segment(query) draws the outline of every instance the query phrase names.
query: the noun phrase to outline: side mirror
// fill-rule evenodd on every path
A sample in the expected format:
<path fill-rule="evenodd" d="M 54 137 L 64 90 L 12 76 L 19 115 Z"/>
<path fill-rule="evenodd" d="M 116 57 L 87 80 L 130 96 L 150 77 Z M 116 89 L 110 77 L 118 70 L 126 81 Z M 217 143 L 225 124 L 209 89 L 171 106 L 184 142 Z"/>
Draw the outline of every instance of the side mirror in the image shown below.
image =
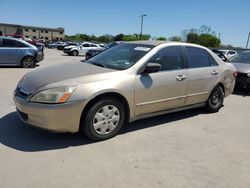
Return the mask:
<path fill-rule="evenodd" d="M 150 61 L 142 72 L 143 74 L 147 74 L 157 72 L 161 70 L 161 65 L 158 63 L 152 63 Z"/>

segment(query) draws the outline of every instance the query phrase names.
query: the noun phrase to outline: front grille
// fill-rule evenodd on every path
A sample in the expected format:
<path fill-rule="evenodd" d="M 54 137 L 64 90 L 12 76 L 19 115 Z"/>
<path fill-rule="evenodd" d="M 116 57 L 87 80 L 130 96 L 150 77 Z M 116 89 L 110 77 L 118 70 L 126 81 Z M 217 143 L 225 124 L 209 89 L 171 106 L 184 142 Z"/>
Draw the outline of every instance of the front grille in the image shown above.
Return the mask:
<path fill-rule="evenodd" d="M 17 109 L 18 114 L 19 114 L 24 121 L 27 121 L 28 119 L 28 114 L 24 113 Z"/>
<path fill-rule="evenodd" d="M 27 98 L 29 94 L 23 89 L 21 87 L 17 87 L 15 91 L 15 95 L 21 98 L 26 99 Z"/>

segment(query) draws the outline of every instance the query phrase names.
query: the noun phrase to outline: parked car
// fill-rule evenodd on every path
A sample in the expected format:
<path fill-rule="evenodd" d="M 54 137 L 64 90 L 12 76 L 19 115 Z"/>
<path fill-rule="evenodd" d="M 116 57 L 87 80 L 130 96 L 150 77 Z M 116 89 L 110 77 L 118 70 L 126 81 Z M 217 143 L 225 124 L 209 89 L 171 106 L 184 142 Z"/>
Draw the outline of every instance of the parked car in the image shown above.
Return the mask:
<path fill-rule="evenodd" d="M 137 42 L 124 43 L 108 49 L 92 58 L 84 63 L 78 62 L 71 64 L 57 65 L 42 69 L 38 69 L 24 76 L 18 84 L 14 95 L 14 99 L 17 111 L 21 119 L 31 125 L 44 129 L 61 132 L 76 132 L 80 130 L 91 139 L 96 140 L 104 140 L 116 136 L 124 123 L 151 116 L 184 110 L 197 107 L 204 107 L 209 112 L 217 112 L 223 105 L 224 98 L 232 93 L 235 83 L 235 67 L 229 63 L 225 63 L 210 50 L 204 47 L 197 45 L 185 43 L 157 41 L 135 41 Z"/>
<path fill-rule="evenodd" d="M 92 49 L 88 50 L 85 55 L 85 60 L 87 60 L 101 52 L 107 49 L 122 43 L 121 41 L 116 41 L 112 42 L 108 43 L 110 44 L 104 45 L 104 48 Z"/>
<path fill-rule="evenodd" d="M 37 40 L 27 38 L 22 35 L 16 34 L 7 34 L 6 37 L 11 37 L 23 40 L 35 46 L 43 49 L 45 46 L 44 44 Z"/>
<path fill-rule="evenodd" d="M 100 46 L 100 45 L 88 42 L 85 42 L 80 45 L 76 46 L 68 46 L 64 48 L 64 53 L 67 53 L 65 54 L 76 56 L 81 55 L 85 56 L 86 52 L 91 49 L 102 49 L 104 48 Z"/>
<path fill-rule="evenodd" d="M 249 92 L 250 90 L 250 51 L 243 51 L 238 54 L 230 59 L 229 58 L 229 62 L 233 64 L 236 68 L 238 73 L 237 72 L 236 83 L 236 88 L 240 88 L 247 89 Z"/>
<path fill-rule="evenodd" d="M 235 50 L 218 50 L 223 53 L 227 59 L 229 59 L 234 56 L 238 54 L 237 53 Z"/>
<path fill-rule="evenodd" d="M 57 49 L 59 50 L 63 50 L 66 46 L 73 46 L 71 45 L 76 46 L 79 44 L 75 42 L 64 42 L 64 43 L 57 45 Z"/>
<path fill-rule="evenodd" d="M 35 67 L 36 64 L 44 59 L 44 55 L 43 50 L 44 49 L 36 47 L 30 44 L 25 41 L 19 39 L 7 37 L 0 37 L 0 64 L 1 66 L 5 65 L 10 66 L 20 66 L 24 68 L 31 68 Z"/>
<path fill-rule="evenodd" d="M 49 48 L 53 49 L 51 48 L 57 48 L 58 45 L 63 44 L 63 42 L 59 41 L 55 42 L 51 42 L 48 44 L 48 48 Z"/>
<path fill-rule="evenodd" d="M 218 58 L 219 57 L 225 62 L 228 60 L 226 56 L 225 57 L 224 53 L 216 49 L 212 49 L 212 50 L 217 56 L 218 54 Z"/>

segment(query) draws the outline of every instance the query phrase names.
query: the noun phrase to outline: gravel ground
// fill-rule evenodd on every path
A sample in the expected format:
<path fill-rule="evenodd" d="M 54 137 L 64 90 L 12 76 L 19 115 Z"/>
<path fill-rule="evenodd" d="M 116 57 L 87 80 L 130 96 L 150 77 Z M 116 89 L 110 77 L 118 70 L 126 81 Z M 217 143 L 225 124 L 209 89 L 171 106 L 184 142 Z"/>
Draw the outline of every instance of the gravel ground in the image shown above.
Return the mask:
<path fill-rule="evenodd" d="M 58 134 L 45 132 L 32 128 L 21 122 L 17 116 L 12 98 L 13 91 L 21 77 L 26 73 L 33 70 L 18 68 L 6 68 L 0 67 L 0 74 L 0 184 L 0 188 L 66 187 L 90 187 L 115 188 L 122 187 L 126 188 L 139 187 L 169 187 L 173 188 L 178 187 L 201 188 L 205 187 L 218 188 L 229 187 L 246 188 L 250 187 L 250 118 L 249 114 L 250 104 L 250 96 L 243 93 L 236 93 L 225 99 L 224 107 L 216 114 L 207 114 L 201 109 L 190 110 L 142 120 L 134 122 L 124 127 L 119 135 L 112 139 L 101 142 L 92 142 L 80 134 Z M 81 60 L 85 57 L 77 57 L 65 56 L 62 52 L 52 49 L 45 49 L 45 60 L 41 62 L 39 67 L 50 66 L 54 64 L 68 63 Z"/>

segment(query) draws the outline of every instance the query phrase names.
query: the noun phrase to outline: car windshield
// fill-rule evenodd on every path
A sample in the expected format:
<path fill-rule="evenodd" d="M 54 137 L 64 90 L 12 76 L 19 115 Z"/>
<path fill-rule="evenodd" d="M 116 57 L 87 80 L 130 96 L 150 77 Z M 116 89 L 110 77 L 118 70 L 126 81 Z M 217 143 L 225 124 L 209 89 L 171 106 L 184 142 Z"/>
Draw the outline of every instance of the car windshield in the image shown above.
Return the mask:
<path fill-rule="evenodd" d="M 243 63 L 250 64 L 250 51 L 248 52 L 242 52 L 238 54 L 237 55 L 232 57 L 232 58 L 229 59 L 229 62 L 239 63 Z"/>
<path fill-rule="evenodd" d="M 108 68 L 119 70 L 124 70 L 132 66 L 139 60 L 154 47 L 153 45 L 137 44 L 127 43 L 122 44 L 118 45 L 106 50 L 90 59 L 91 60 L 85 61 L 88 63 Z"/>

